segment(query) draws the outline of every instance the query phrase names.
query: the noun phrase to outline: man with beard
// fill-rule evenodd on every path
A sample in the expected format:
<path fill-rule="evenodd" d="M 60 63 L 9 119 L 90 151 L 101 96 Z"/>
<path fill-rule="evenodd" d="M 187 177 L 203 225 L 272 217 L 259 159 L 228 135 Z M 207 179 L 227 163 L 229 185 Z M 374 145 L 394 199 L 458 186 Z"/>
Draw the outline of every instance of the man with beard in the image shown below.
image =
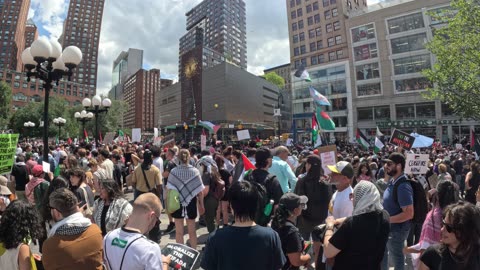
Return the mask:
<path fill-rule="evenodd" d="M 406 161 L 404 156 L 400 153 L 395 152 L 395 153 L 390 154 L 389 158 L 385 160 L 386 164 L 385 171 L 391 178 L 384 193 L 383 208 L 389 213 L 391 228 L 384 257 L 382 263 L 382 270 L 388 270 L 388 254 L 390 254 L 395 270 L 404 270 L 405 266 L 405 258 L 403 252 L 405 241 L 407 239 L 411 225 L 411 220 L 414 214 L 413 199 L 413 190 L 411 185 L 407 180 L 404 171 Z M 394 197 L 394 185 L 399 181 L 401 181 L 396 191 L 397 193 L 397 201 Z"/>

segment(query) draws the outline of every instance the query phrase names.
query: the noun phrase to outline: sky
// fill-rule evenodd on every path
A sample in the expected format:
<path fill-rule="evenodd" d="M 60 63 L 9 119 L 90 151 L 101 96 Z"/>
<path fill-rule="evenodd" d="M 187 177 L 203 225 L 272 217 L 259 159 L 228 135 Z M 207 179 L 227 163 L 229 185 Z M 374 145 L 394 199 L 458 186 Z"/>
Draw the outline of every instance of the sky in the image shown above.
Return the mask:
<path fill-rule="evenodd" d="M 133 48 L 144 50 L 144 69 L 160 68 L 162 78 L 178 80 L 178 56 L 179 38 L 185 34 L 186 20 L 185 13 L 203 0 L 106 0 L 105 4 L 100 37 L 97 84 L 97 93 L 106 95 L 111 87 L 111 74 L 113 62 L 121 52 Z M 289 63 L 290 59 L 287 14 L 285 0 L 244 0 L 246 4 L 247 20 L 247 55 L 248 71 L 257 75 L 262 75 L 264 69 Z M 57 38 L 62 34 L 63 23 L 68 12 L 68 0 L 31 0 L 29 16 L 38 27 L 40 36 L 45 36 L 49 38 Z M 382 0 L 368 0 L 369 5 Z M 264 14 L 268 10 L 268 17 Z"/>

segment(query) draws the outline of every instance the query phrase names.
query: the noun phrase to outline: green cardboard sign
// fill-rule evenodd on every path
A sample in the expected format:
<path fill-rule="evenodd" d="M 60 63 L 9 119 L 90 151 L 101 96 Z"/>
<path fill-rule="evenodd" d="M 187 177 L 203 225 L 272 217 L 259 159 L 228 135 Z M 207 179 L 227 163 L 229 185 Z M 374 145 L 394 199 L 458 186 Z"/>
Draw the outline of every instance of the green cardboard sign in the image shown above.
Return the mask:
<path fill-rule="evenodd" d="M 16 152 L 19 135 L 17 134 L 0 134 L 0 175 L 6 174 L 11 172 L 14 161 L 15 152 Z"/>

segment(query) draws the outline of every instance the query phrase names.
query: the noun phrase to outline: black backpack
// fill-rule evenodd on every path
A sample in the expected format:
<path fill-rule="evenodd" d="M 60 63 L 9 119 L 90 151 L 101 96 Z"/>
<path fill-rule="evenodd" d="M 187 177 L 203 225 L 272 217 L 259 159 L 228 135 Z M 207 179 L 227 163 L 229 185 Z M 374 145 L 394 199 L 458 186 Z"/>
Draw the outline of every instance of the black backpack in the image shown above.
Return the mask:
<path fill-rule="evenodd" d="M 416 223 L 423 224 L 428 212 L 428 204 L 426 196 L 425 190 L 420 182 L 414 179 L 409 179 L 405 177 L 405 178 L 395 183 L 393 189 L 393 196 L 394 200 L 398 205 L 398 196 L 397 191 L 400 184 L 404 182 L 408 182 L 411 184 L 413 191 L 413 196 L 414 216 L 412 222 Z"/>
<path fill-rule="evenodd" d="M 259 194 L 259 200 L 256 214 L 255 223 L 261 226 L 267 226 L 271 219 L 273 213 L 273 209 L 269 215 L 264 215 L 264 211 L 267 206 L 272 198 L 271 194 L 268 191 L 266 187 L 272 182 L 275 177 L 276 176 L 272 174 L 268 174 L 263 184 L 259 183 L 253 176 L 251 171 L 245 179 L 253 185 L 257 190 Z"/>

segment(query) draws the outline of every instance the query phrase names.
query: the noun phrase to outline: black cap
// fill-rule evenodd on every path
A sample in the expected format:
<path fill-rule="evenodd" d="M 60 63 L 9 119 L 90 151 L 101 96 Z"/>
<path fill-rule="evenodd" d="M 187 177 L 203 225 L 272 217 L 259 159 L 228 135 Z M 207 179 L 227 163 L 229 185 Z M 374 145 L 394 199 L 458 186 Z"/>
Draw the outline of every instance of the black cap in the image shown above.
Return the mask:
<path fill-rule="evenodd" d="M 394 153 L 390 154 L 388 158 L 383 160 L 385 161 L 383 162 L 392 162 L 396 164 L 401 164 L 403 169 L 405 166 L 406 160 L 404 155 L 400 153 L 396 152 L 392 152 Z"/>
<path fill-rule="evenodd" d="M 284 205 L 287 210 L 292 211 L 297 208 L 302 204 L 306 204 L 308 202 L 308 198 L 304 195 L 300 196 L 294 193 L 288 192 L 283 195 L 280 199 L 279 203 L 280 205 Z"/>

